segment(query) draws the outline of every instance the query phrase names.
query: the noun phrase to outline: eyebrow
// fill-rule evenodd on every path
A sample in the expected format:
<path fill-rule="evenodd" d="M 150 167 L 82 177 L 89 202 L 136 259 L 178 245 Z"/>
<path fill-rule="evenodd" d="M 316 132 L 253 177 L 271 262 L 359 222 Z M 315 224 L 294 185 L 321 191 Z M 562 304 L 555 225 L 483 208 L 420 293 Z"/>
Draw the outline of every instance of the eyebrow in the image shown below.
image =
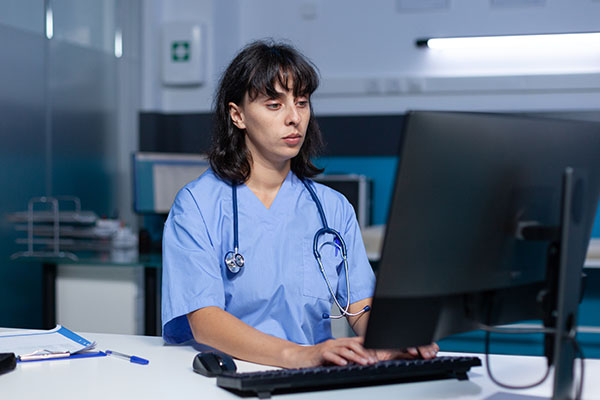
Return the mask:
<path fill-rule="evenodd" d="M 285 95 L 285 93 L 277 91 L 275 96 L 264 95 L 268 98 L 266 99 L 280 99 L 284 97 Z"/>
<path fill-rule="evenodd" d="M 281 92 L 277 91 L 275 96 L 270 96 L 265 94 L 261 95 L 269 99 L 279 99 L 285 96 L 286 94 L 285 92 Z M 295 98 L 303 97 L 307 97 L 308 99 L 309 95 L 307 94 L 298 94 L 297 96 L 295 95 L 294 94 L 292 90 L 289 91 L 293 96 Z"/>
<path fill-rule="evenodd" d="M 308 98 L 311 96 L 307 93 L 295 95 L 294 96 L 293 90 L 290 90 L 285 92 L 277 91 L 276 91 L 274 96 L 272 96 L 265 92 L 258 92 L 257 94 L 252 101 L 261 101 L 274 100 L 278 100 L 282 98 L 286 95 L 286 92 L 291 92 L 294 97 L 295 98 L 304 97 Z"/>

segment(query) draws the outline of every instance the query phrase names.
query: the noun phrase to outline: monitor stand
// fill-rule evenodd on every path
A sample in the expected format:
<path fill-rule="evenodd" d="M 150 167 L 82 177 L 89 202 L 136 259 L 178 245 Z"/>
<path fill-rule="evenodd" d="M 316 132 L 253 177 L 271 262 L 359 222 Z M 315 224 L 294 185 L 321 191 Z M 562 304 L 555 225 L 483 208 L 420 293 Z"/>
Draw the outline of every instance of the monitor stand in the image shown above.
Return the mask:
<path fill-rule="evenodd" d="M 544 314 L 543 323 L 546 328 L 555 329 L 554 333 L 545 334 L 544 352 L 549 365 L 554 365 L 554 373 L 553 400 L 573 399 L 574 363 L 576 357 L 575 340 L 578 306 L 581 299 L 583 268 L 587 249 L 576 248 L 584 243 L 587 247 L 588 242 L 582 221 L 584 202 L 584 192 L 587 187 L 586 174 L 582 171 L 567 167 L 563 177 L 560 225 L 556 227 L 536 224 L 522 223 L 518 236 L 525 240 L 546 240 L 551 241 L 548 252 L 548 262 L 547 273 L 548 283 L 543 299 Z"/>
<path fill-rule="evenodd" d="M 548 252 L 548 267 L 547 271 L 548 285 L 544 298 L 544 327 L 554 329 L 554 333 L 545 334 L 545 354 L 549 365 L 554 365 L 554 373 L 553 400 L 573 399 L 574 361 L 576 357 L 575 340 L 578 307 L 581 297 L 582 279 L 586 250 L 574 247 L 589 243 L 585 238 L 586 233 L 582 224 L 583 207 L 585 206 L 583 194 L 587 187 L 585 174 L 581 171 L 566 167 L 563 178 L 560 227 L 534 226 L 525 227 L 522 231 L 522 238 L 526 240 L 552 240 Z"/>
<path fill-rule="evenodd" d="M 584 201 L 584 192 L 587 188 L 586 176 L 583 171 L 571 168 L 567 168 L 564 173 L 560 239 L 559 265 L 558 282 L 556 296 L 556 315 L 554 340 L 552 353 L 555 370 L 554 375 L 553 400 L 573 399 L 574 365 L 576 355 L 575 337 L 577 325 L 577 312 L 581 297 L 583 267 L 587 249 L 575 248 L 583 243 L 588 244 L 582 220 Z"/>

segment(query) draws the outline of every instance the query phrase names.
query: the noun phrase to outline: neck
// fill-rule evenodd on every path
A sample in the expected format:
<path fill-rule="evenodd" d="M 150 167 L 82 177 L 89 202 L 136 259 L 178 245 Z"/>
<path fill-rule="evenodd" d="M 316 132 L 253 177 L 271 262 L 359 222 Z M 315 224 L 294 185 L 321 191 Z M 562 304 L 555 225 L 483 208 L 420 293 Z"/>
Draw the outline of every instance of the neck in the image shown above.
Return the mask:
<path fill-rule="evenodd" d="M 286 178 L 291 168 L 291 163 L 289 159 L 285 163 L 278 167 L 275 167 L 258 162 L 253 162 L 251 168 L 251 173 L 246 185 L 254 191 L 269 193 L 274 191 L 277 192 Z"/>
<path fill-rule="evenodd" d="M 268 210 L 275 199 L 279 190 L 286 178 L 291 168 L 291 164 L 289 160 L 282 167 L 278 168 L 274 168 L 269 165 L 262 164 L 259 162 L 253 162 L 252 164 L 250 177 L 246 182 L 246 186 L 251 190 L 264 205 Z"/>

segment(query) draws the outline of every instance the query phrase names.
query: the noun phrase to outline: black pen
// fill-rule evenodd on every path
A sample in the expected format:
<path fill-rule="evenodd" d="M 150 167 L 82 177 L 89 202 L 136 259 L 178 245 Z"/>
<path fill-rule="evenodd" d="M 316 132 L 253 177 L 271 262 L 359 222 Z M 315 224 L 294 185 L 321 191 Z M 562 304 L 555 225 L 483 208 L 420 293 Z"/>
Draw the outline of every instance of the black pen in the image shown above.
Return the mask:
<path fill-rule="evenodd" d="M 140 365 L 145 365 L 149 364 L 149 360 L 140 357 L 134 356 L 132 356 L 118 352 L 110 350 L 106 350 L 105 353 L 109 355 L 112 355 L 120 357 L 128 360 L 133 363 L 142 364 Z"/>

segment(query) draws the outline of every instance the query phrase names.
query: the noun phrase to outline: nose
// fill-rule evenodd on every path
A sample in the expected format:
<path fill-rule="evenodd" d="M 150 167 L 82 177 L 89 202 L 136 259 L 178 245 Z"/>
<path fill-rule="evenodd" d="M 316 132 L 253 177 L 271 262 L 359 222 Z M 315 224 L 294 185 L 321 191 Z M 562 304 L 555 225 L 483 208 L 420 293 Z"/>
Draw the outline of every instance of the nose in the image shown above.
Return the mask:
<path fill-rule="evenodd" d="M 289 107 L 289 111 L 287 117 L 287 125 L 297 126 L 301 121 L 301 116 L 295 104 L 294 104 Z"/>

